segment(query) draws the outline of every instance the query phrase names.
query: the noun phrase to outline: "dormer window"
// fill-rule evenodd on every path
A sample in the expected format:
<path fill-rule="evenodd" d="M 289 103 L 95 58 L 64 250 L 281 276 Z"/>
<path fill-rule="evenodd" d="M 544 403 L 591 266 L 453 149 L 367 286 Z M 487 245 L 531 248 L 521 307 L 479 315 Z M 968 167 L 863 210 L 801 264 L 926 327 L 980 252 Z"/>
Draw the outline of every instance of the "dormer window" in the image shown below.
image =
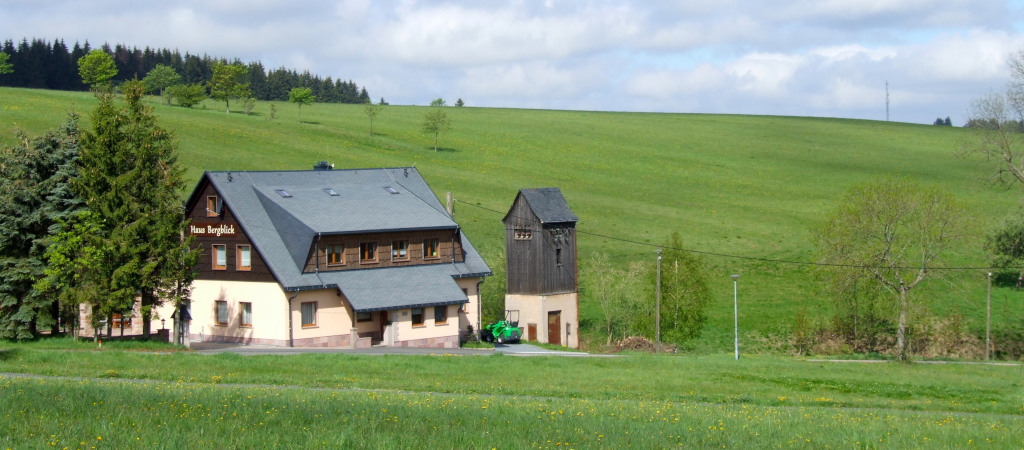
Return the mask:
<path fill-rule="evenodd" d="M 221 212 L 221 203 L 219 197 L 215 195 L 207 196 L 206 217 L 218 217 Z"/>

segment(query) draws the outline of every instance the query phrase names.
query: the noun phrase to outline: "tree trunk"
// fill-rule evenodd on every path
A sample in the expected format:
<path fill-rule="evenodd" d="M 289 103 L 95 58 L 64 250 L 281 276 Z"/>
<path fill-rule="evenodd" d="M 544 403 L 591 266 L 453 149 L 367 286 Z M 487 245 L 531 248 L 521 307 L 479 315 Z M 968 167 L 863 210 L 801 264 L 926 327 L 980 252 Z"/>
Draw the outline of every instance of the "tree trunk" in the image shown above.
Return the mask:
<path fill-rule="evenodd" d="M 140 316 L 140 320 L 142 320 L 142 335 L 143 339 L 149 339 L 151 332 L 151 322 L 150 318 L 152 311 L 152 306 L 155 302 L 155 296 L 152 291 L 146 290 L 141 295 Z"/>
<path fill-rule="evenodd" d="M 905 285 L 901 282 L 899 293 L 900 297 L 900 307 L 898 323 L 897 342 L 898 360 L 902 361 L 906 361 L 906 349 L 907 345 L 906 338 L 906 316 L 907 312 L 906 291 Z"/>

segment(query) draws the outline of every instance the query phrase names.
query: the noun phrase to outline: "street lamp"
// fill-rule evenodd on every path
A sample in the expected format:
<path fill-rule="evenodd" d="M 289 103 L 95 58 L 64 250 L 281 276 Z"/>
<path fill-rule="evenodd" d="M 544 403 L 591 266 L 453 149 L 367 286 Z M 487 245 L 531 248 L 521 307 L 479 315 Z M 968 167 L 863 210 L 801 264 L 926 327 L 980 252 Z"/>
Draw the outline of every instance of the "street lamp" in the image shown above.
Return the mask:
<path fill-rule="evenodd" d="M 738 282 L 739 274 L 734 274 L 730 276 L 734 282 L 734 339 L 735 359 L 738 360 L 739 358 L 738 331 Z"/>
<path fill-rule="evenodd" d="M 660 337 L 660 312 L 661 290 L 661 268 L 662 252 L 661 247 L 658 247 L 657 252 L 657 260 L 656 293 L 656 350 L 659 354 L 661 352 Z"/>
<path fill-rule="evenodd" d="M 991 305 L 991 292 L 992 272 L 988 272 L 988 281 L 986 313 L 986 361 L 990 360 L 991 343 L 990 336 Z"/>

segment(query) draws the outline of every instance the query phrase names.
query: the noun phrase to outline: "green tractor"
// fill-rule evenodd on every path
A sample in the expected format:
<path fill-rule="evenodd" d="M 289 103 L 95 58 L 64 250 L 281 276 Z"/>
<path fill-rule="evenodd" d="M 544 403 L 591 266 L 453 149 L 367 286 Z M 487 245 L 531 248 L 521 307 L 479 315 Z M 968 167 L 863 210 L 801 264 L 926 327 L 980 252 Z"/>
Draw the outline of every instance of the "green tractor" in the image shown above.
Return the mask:
<path fill-rule="evenodd" d="M 481 340 L 488 342 L 494 342 L 501 344 L 521 341 L 521 334 L 518 326 L 519 318 L 519 310 L 505 310 L 505 319 L 488 325 L 484 326 L 480 333 Z"/>

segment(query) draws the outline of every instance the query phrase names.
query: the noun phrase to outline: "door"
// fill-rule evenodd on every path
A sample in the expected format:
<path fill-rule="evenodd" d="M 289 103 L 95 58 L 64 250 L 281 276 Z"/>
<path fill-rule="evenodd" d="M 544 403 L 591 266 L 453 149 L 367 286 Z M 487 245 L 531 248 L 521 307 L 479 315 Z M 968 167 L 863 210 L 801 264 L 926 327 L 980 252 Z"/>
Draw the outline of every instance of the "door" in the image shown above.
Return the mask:
<path fill-rule="evenodd" d="M 537 324 L 533 323 L 529 323 L 527 326 L 527 341 L 536 342 L 537 338 Z"/>
<path fill-rule="evenodd" d="M 553 311 L 548 313 L 548 343 L 557 345 L 561 345 L 560 318 L 560 311 Z"/>

